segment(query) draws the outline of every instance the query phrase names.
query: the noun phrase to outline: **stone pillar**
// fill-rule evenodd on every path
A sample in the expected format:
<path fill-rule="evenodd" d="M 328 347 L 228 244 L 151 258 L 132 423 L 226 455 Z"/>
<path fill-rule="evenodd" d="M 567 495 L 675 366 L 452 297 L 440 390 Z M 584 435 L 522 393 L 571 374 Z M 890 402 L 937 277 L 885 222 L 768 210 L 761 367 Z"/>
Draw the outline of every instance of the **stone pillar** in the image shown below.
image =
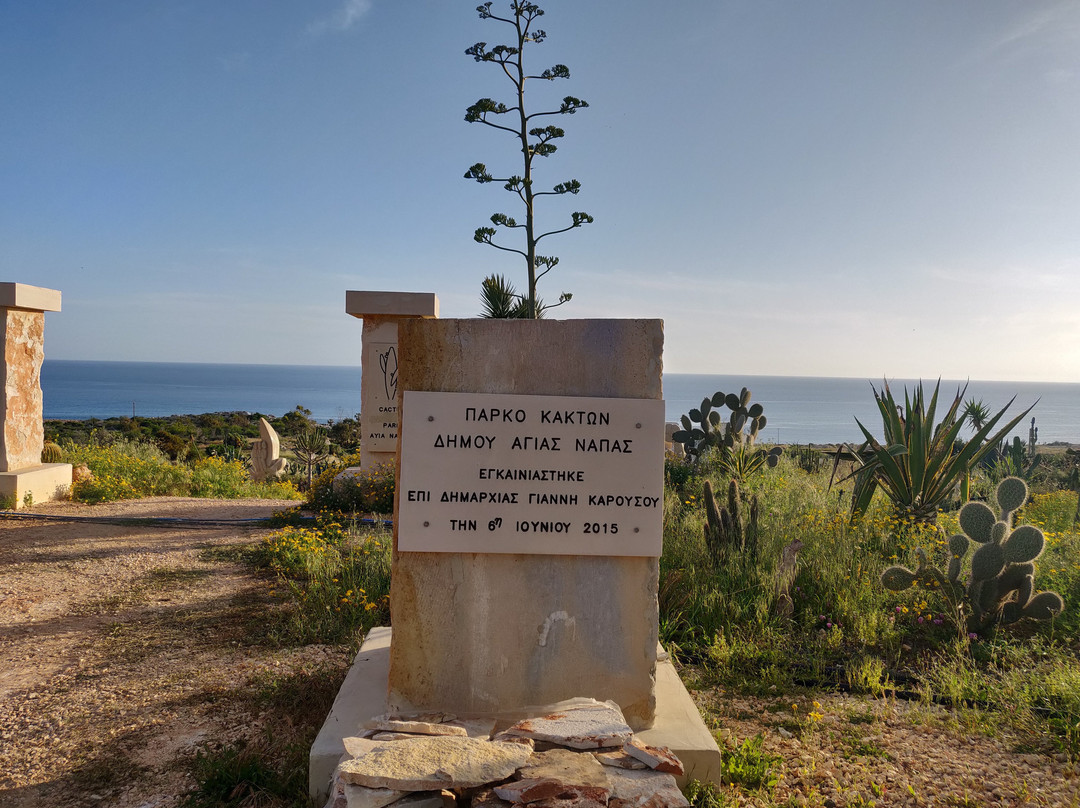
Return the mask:
<path fill-rule="evenodd" d="M 400 519 L 395 519 L 391 606 L 394 639 L 391 643 L 388 704 L 391 711 L 443 711 L 461 715 L 510 716 L 577 696 L 616 701 L 634 729 L 648 727 L 654 721 L 658 626 L 658 558 L 653 556 L 543 555 L 523 553 L 405 552 L 398 550 Z M 403 320 L 398 326 L 401 355 L 400 391 L 595 397 L 599 399 L 662 399 L 662 320 L 495 320 Z M 662 479 L 662 450 L 657 440 L 656 464 Z M 460 480 L 461 487 L 478 487 L 478 480 Z"/>
<path fill-rule="evenodd" d="M 66 495 L 72 480 L 70 464 L 41 464 L 41 456 L 44 440 L 42 394 L 40 383 L 40 371 L 44 356 L 44 312 L 61 310 L 61 293 L 56 290 L 9 282 L 0 284 L 0 315 L 3 327 L 3 411 L 0 417 L 0 496 L 17 508 L 29 503 L 51 500 Z"/>
<path fill-rule="evenodd" d="M 433 293 L 383 292 L 378 291 L 346 291 L 346 313 L 363 320 L 362 342 L 361 417 L 361 470 L 367 470 L 379 464 L 395 460 L 397 449 L 398 416 L 397 390 L 398 378 L 398 323 L 408 319 L 438 317 L 438 297 Z"/>

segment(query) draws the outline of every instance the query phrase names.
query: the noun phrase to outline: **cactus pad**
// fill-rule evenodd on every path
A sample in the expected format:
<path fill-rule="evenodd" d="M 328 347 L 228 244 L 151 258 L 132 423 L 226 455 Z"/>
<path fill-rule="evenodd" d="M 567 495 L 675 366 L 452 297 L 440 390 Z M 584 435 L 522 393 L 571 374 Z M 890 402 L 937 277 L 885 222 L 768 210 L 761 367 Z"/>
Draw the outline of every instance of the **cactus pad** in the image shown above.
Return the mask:
<path fill-rule="evenodd" d="M 1007 535 L 1009 526 L 1005 521 L 996 521 L 991 529 L 991 541 L 997 544 L 1001 544 Z"/>
<path fill-rule="evenodd" d="M 891 591 L 898 592 L 903 591 L 909 588 L 913 585 L 915 578 L 915 573 L 903 566 L 894 566 L 885 570 L 882 574 L 880 579 L 883 586 Z"/>
<path fill-rule="evenodd" d="M 1017 597 L 1015 602 L 1021 607 L 1025 607 L 1031 599 L 1034 588 L 1034 579 L 1032 575 L 1024 576 L 1017 590 Z"/>
<path fill-rule="evenodd" d="M 968 537 L 980 543 L 985 543 L 991 540 L 991 530 L 997 519 L 992 509 L 984 503 L 975 501 L 966 503 L 960 510 L 959 517 L 961 528 Z"/>
<path fill-rule="evenodd" d="M 1022 610 L 1023 616 L 1038 620 L 1049 620 L 1061 613 L 1064 607 L 1063 599 L 1055 592 L 1045 591 L 1039 593 L 1032 598 Z"/>
<path fill-rule="evenodd" d="M 986 543 L 977 548 L 972 556 L 971 565 L 972 576 L 974 580 L 986 580 L 994 578 L 1001 572 L 1005 565 L 1005 556 L 1001 547 L 994 543 Z"/>
<path fill-rule="evenodd" d="M 1030 525 L 1022 525 L 1015 530 L 1002 545 L 1006 561 L 1013 563 L 1023 563 L 1033 561 L 1040 556 L 1045 546 L 1044 536 L 1040 530 Z"/>
<path fill-rule="evenodd" d="M 996 496 L 998 503 L 1003 512 L 1012 512 L 1019 508 L 1026 502 L 1028 491 L 1026 483 L 1018 477 L 1007 477 L 998 485 Z"/>
<path fill-rule="evenodd" d="M 951 555 L 956 558 L 962 558 L 968 551 L 970 543 L 967 537 L 962 534 L 956 534 L 949 538 L 948 544 Z"/>

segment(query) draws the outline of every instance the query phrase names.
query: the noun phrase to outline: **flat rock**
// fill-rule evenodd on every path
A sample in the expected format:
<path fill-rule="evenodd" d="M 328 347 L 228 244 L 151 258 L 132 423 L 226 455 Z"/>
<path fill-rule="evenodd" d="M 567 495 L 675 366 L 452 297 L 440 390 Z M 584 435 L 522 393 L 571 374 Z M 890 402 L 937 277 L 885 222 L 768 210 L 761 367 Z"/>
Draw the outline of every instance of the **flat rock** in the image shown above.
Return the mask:
<path fill-rule="evenodd" d="M 392 808 L 455 808 L 456 802 L 454 795 L 450 792 L 444 790 L 440 791 L 418 792 L 406 795 L 396 802 L 392 804 Z"/>
<path fill-rule="evenodd" d="M 531 738 L 508 734 L 505 730 L 492 735 L 492 741 L 497 742 L 510 743 L 514 743 L 525 746 L 532 750 L 537 746 Z"/>
<path fill-rule="evenodd" d="M 611 702 L 595 702 L 569 708 L 540 717 L 522 720 L 507 729 L 505 733 L 554 743 L 576 749 L 591 749 L 621 746 L 631 739 L 633 732 L 626 723 L 618 706 Z"/>
<path fill-rule="evenodd" d="M 594 787 L 608 789 L 608 779 L 603 767 L 592 754 L 585 754 L 564 749 L 558 749 L 550 751 L 535 753 L 526 764 L 519 769 L 517 774 L 520 779 L 547 780 L 554 780 L 568 786 Z"/>
<path fill-rule="evenodd" d="M 464 727 L 441 723 L 417 720 L 402 720 L 385 717 L 379 717 L 367 721 L 364 726 L 368 729 L 383 732 L 408 733 L 416 735 L 441 736 L 455 736 L 468 737 L 468 732 Z"/>
<path fill-rule="evenodd" d="M 637 771 L 612 768 L 608 772 L 611 794 L 608 808 L 686 808 L 689 804 L 679 789 L 673 775 L 656 771 L 650 769 Z"/>
<path fill-rule="evenodd" d="M 473 795 L 470 802 L 470 808 L 511 808 L 512 803 L 502 799 L 495 792 L 493 788 L 484 788 Z"/>
<path fill-rule="evenodd" d="M 650 768 L 657 771 L 680 776 L 685 773 L 682 763 L 672 751 L 666 747 L 651 746 L 642 742 L 636 738 L 633 738 L 623 746 L 623 751 L 644 763 Z"/>
<path fill-rule="evenodd" d="M 649 768 L 645 763 L 639 760 L 622 749 L 611 751 L 599 751 L 593 753 L 597 760 L 603 765 L 617 768 L 637 770 L 641 770 Z"/>
<path fill-rule="evenodd" d="M 551 779 L 525 779 L 506 784 L 495 786 L 494 791 L 497 796 L 514 804 L 532 806 L 544 804 L 561 805 L 590 806 L 595 805 L 604 806 L 608 803 L 609 792 L 607 788 L 567 785 Z"/>
<path fill-rule="evenodd" d="M 371 740 L 376 741 L 392 741 L 423 736 L 427 734 L 417 734 L 398 732 L 386 732 L 380 731 L 375 733 L 371 736 Z"/>
<path fill-rule="evenodd" d="M 363 754 L 380 745 L 380 744 L 369 737 L 347 737 L 343 739 L 343 743 L 346 753 L 351 757 L 356 757 Z"/>
<path fill-rule="evenodd" d="M 428 736 L 385 742 L 375 742 L 375 747 L 353 759 L 340 763 L 341 778 L 346 782 L 376 788 L 391 788 L 406 791 L 421 791 L 477 787 L 504 780 L 529 761 L 532 752 L 524 745 L 493 742 L 459 736 Z"/>
<path fill-rule="evenodd" d="M 528 804 L 528 808 L 607 808 L 608 803 L 606 799 L 602 800 L 595 799 L 586 794 L 569 793 L 566 797 L 556 797 L 538 800 Z"/>
<path fill-rule="evenodd" d="M 344 793 L 346 808 L 382 808 L 401 799 L 407 795 L 407 791 L 383 788 L 372 788 L 348 783 L 344 783 Z"/>
<path fill-rule="evenodd" d="M 468 737 L 476 738 L 489 739 L 493 733 L 496 723 L 495 719 L 449 719 L 444 722 L 446 726 L 457 726 L 465 729 Z"/>

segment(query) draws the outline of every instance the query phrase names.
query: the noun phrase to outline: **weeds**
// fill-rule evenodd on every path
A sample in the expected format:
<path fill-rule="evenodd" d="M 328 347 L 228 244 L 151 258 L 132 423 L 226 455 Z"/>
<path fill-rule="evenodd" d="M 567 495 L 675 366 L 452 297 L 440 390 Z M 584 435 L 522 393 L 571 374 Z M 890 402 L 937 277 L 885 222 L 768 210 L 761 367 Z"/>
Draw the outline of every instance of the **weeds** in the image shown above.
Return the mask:
<path fill-rule="evenodd" d="M 763 748 L 763 736 L 759 734 L 754 737 L 745 739 L 742 743 L 722 752 L 721 761 L 722 782 L 737 785 L 750 790 L 770 790 L 776 786 L 780 778 L 778 767 L 782 757 L 765 752 Z"/>
<path fill-rule="evenodd" d="M 197 752 L 191 766 L 196 785 L 181 801 L 181 808 L 269 808 L 273 806 L 300 806 L 305 804 L 300 796 L 306 792 L 306 755 L 297 756 L 294 749 L 277 749 L 268 738 L 257 742 L 239 741 L 235 743 L 205 747 Z M 282 758 L 284 752 L 289 764 L 283 768 L 273 765 L 274 758 Z"/>
<path fill-rule="evenodd" d="M 328 516 L 321 516 L 315 528 L 287 527 L 273 533 L 259 546 L 255 556 L 256 563 L 273 571 L 277 576 L 270 586 L 271 594 L 285 593 L 289 599 L 288 640 L 295 642 L 338 642 L 355 643 L 371 626 L 389 624 L 390 534 L 380 528 L 362 528 L 351 522 L 343 524 Z"/>

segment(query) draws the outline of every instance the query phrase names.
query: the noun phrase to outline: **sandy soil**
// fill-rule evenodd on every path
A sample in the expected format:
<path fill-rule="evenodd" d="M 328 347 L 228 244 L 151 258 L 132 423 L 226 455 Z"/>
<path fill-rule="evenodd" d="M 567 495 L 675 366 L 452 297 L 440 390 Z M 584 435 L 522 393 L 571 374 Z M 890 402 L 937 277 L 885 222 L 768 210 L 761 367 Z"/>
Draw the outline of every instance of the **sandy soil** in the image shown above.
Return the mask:
<path fill-rule="evenodd" d="M 252 543 L 267 531 L 246 525 L 206 528 L 127 526 L 90 523 L 0 519 L 0 807 L 111 805 L 125 808 L 173 805 L 190 784 L 185 763 L 201 745 L 251 736 L 261 719 L 253 695 L 264 683 L 299 672 L 326 669 L 332 677 L 347 665 L 345 649 L 317 646 L 282 648 L 268 634 L 278 602 L 269 592 L 274 583 L 235 558 L 235 548 Z M 173 497 L 91 506 L 58 502 L 34 507 L 35 512 L 61 515 L 257 519 L 296 503 L 261 500 L 216 501 Z"/>

